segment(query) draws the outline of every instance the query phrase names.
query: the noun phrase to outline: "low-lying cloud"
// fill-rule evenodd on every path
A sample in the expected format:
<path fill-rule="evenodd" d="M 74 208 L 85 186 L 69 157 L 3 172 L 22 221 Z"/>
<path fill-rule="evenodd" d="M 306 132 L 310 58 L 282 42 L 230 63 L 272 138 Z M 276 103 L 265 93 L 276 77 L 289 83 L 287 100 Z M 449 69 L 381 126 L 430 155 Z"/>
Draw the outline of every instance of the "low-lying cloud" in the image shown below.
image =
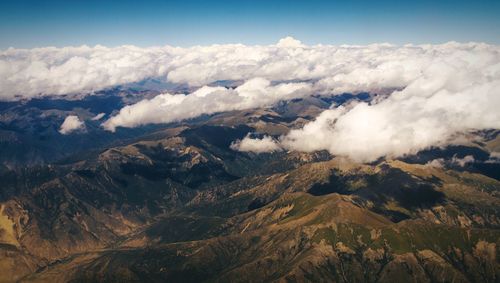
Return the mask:
<path fill-rule="evenodd" d="M 500 80 L 483 84 L 472 83 L 462 90 L 455 92 L 442 88 L 431 91 L 427 90 L 422 86 L 419 90 L 412 93 L 413 85 L 400 92 L 394 93 L 387 99 L 375 104 L 360 103 L 348 108 L 341 107 L 325 111 L 314 121 L 297 130 L 293 130 L 281 139 L 283 146 L 290 149 L 310 151 L 325 149 L 336 155 L 347 155 L 359 161 L 372 161 L 383 156 L 399 156 L 415 153 L 420 150 L 433 146 L 444 145 L 451 142 L 456 133 L 480 129 L 500 128 L 500 94 Z"/>
<path fill-rule="evenodd" d="M 105 113 L 100 113 L 91 118 L 92 121 L 97 121 L 102 119 L 105 115 Z"/>
<path fill-rule="evenodd" d="M 500 128 L 500 60 L 488 61 L 479 54 L 462 52 L 462 56 L 441 57 L 421 71 L 421 75 L 402 90 L 395 92 L 386 99 L 376 103 L 360 103 L 346 107 L 341 107 L 323 112 L 315 121 L 306 125 L 302 129 L 294 130 L 282 138 L 282 143 L 286 148 L 307 151 L 325 149 L 336 155 L 347 155 L 359 161 L 372 161 L 382 156 L 399 156 L 416 152 L 434 145 L 443 145 L 452 141 L 455 134 L 471 130 Z"/>
<path fill-rule="evenodd" d="M 261 138 L 252 138 L 248 135 L 241 140 L 236 141 L 231 144 L 230 148 L 237 151 L 246 152 L 260 153 L 269 152 L 281 151 L 282 150 L 278 142 L 269 136 L 265 136 Z"/>
<path fill-rule="evenodd" d="M 476 162 L 475 158 L 471 155 L 467 155 L 461 158 L 455 155 L 451 158 L 452 159 L 446 160 L 443 158 L 434 159 L 426 163 L 427 166 L 438 168 L 443 168 L 447 165 L 462 167 L 464 167 L 469 164 Z"/>
<path fill-rule="evenodd" d="M 162 94 L 150 99 L 145 99 L 133 105 L 126 106 L 120 110 L 118 114 L 109 119 L 103 124 L 104 128 L 111 131 L 115 131 L 116 127 L 134 127 L 147 124 L 162 123 L 167 123 L 196 117 L 205 114 L 267 106 L 271 105 L 281 100 L 286 100 L 301 97 L 311 93 L 310 85 L 306 83 L 284 83 L 273 85 L 268 80 L 260 78 L 256 78 L 246 82 L 235 89 L 205 86 L 190 94 L 185 95 L 181 94 Z"/>
<path fill-rule="evenodd" d="M 292 38 L 286 38 L 273 45 L 263 46 L 247 46 L 239 44 L 200 46 L 188 48 L 163 47 L 143 48 L 128 46 L 109 48 L 100 46 L 92 47 L 42 48 L 28 50 L 10 49 L 0 52 L 0 100 L 13 100 L 44 95 L 88 93 L 111 86 L 138 81 L 152 77 L 164 77 L 168 82 L 186 84 L 200 88 L 189 94 L 163 94 L 125 107 L 102 124 L 107 129 L 113 131 L 118 127 L 134 127 L 151 123 L 166 123 L 218 112 L 272 105 L 278 101 L 314 94 L 327 95 L 360 91 L 397 90 L 384 99 L 348 105 L 324 111 L 316 120 L 279 138 L 279 146 L 287 149 L 304 151 L 327 150 L 336 155 L 345 155 L 359 161 L 371 161 L 383 156 L 398 156 L 414 153 L 429 146 L 442 145 L 452 142 L 456 134 L 469 131 L 500 127 L 500 47 L 479 43 L 462 44 L 453 42 L 439 45 L 414 45 L 396 46 L 388 44 L 376 44 L 365 46 L 308 46 Z M 235 89 L 203 86 L 219 80 L 236 80 L 246 82 Z"/>
<path fill-rule="evenodd" d="M 66 135 L 78 130 L 83 129 L 85 126 L 84 122 L 79 119 L 78 116 L 72 115 L 70 115 L 66 117 L 64 121 L 61 125 L 59 131 L 61 134 Z"/>

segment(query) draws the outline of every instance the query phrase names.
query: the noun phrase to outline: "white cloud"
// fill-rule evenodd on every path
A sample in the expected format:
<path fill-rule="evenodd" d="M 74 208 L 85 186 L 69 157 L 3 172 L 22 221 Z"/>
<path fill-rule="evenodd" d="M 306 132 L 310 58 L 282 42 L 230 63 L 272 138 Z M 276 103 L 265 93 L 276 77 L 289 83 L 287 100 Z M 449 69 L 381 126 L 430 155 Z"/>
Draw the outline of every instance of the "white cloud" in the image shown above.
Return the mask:
<path fill-rule="evenodd" d="M 426 163 L 425 165 L 431 167 L 440 168 L 444 168 L 446 164 L 456 166 L 463 167 L 470 163 L 474 163 L 475 162 L 475 158 L 471 155 L 467 155 L 462 158 L 460 158 L 455 155 L 450 159 L 446 160 L 442 158 L 435 159 Z"/>
<path fill-rule="evenodd" d="M 115 131 L 116 127 L 134 127 L 147 124 L 156 123 L 167 123 L 196 117 L 205 114 L 211 114 L 219 112 L 244 109 L 267 106 L 282 100 L 297 98 L 311 93 L 311 88 L 309 84 L 305 83 L 285 83 L 273 85 L 267 80 L 260 78 L 256 78 L 248 81 L 234 89 L 229 89 L 222 87 L 213 87 L 205 86 L 190 94 L 162 94 L 150 99 L 145 99 L 135 104 L 123 107 L 117 115 L 110 118 L 103 124 L 104 128 L 111 131 Z"/>
<path fill-rule="evenodd" d="M 247 46 L 239 44 L 202 46 L 187 48 L 162 47 L 144 48 L 129 46 L 110 48 L 100 46 L 92 47 L 43 48 L 27 50 L 11 49 L 0 52 L 0 100 L 9 100 L 44 95 L 90 92 L 111 86 L 137 81 L 151 77 L 166 77 L 170 83 L 184 83 L 199 87 L 218 80 L 236 80 L 247 82 L 235 90 L 215 87 L 203 87 L 193 93 L 185 95 L 164 94 L 123 108 L 118 115 L 110 118 L 103 126 L 112 131 L 118 126 L 133 127 L 150 123 L 164 123 L 218 112 L 270 105 L 280 100 L 307 95 L 312 93 L 327 94 L 362 91 L 397 90 L 385 99 L 325 111 L 313 122 L 281 138 L 281 145 L 287 148 L 307 151 L 325 149 L 336 155 L 345 155 L 361 161 L 370 161 L 382 156 L 399 156 L 412 153 L 433 145 L 442 145 L 451 141 L 457 133 L 490 128 L 500 129 L 500 47 L 479 43 L 462 44 L 453 42 L 439 45 L 415 45 L 395 46 L 387 44 L 376 44 L 365 46 L 307 46 L 292 38 L 284 38 L 274 45 L 262 46 Z M 308 81 L 308 83 L 272 84 L 285 81 Z"/>
<path fill-rule="evenodd" d="M 474 157 L 471 155 L 464 156 L 463 158 L 460 158 L 455 155 L 454 155 L 451 160 L 451 163 L 458 166 L 463 167 L 468 164 L 470 163 L 474 163 L 475 161 Z"/>
<path fill-rule="evenodd" d="M 491 152 L 488 160 L 486 160 L 486 163 L 500 163 L 500 152 L 492 151 L 494 152 Z"/>
<path fill-rule="evenodd" d="M 249 80 L 256 77 L 261 77 L 271 81 L 308 80 L 318 81 L 317 88 L 324 93 L 338 93 L 346 91 L 363 91 L 384 88 L 402 88 L 421 77 L 423 71 L 443 58 L 455 58 L 459 64 L 466 59 L 477 72 L 476 65 L 498 64 L 499 46 L 472 43 L 466 44 L 450 43 L 441 45 L 395 46 L 384 44 L 377 44 L 365 46 L 307 46 L 289 36 L 273 45 L 263 46 L 248 46 L 237 44 L 202 46 L 187 48 L 178 48 L 169 46 L 145 48 L 126 46 L 111 48 L 100 46 L 90 47 L 86 46 L 57 48 L 52 47 L 29 49 L 8 49 L 0 52 L 0 100 L 14 100 L 42 95 L 56 95 L 80 93 L 90 93 L 107 87 L 140 81 L 152 77 L 165 77 L 172 83 L 186 83 L 192 86 L 201 86 L 219 80 Z"/>
<path fill-rule="evenodd" d="M 426 166 L 438 168 L 444 168 L 446 164 L 451 165 L 462 167 L 463 167 L 470 163 L 474 163 L 475 162 L 475 158 L 471 155 L 467 155 L 462 158 L 460 158 L 455 155 L 450 159 L 446 160 L 442 158 L 435 159 L 426 163 Z"/>
<path fill-rule="evenodd" d="M 279 151 L 282 150 L 277 141 L 273 139 L 273 138 L 269 136 L 265 136 L 261 138 L 251 138 L 248 134 L 244 139 L 235 141 L 231 144 L 230 148 L 237 151 L 258 153 Z"/>
<path fill-rule="evenodd" d="M 495 159 L 500 159 L 500 152 L 496 152 L 494 151 L 490 153 L 490 158 Z"/>
<path fill-rule="evenodd" d="M 363 103 L 325 111 L 314 121 L 297 130 L 293 130 L 287 135 L 281 138 L 283 146 L 290 149 L 310 151 L 325 149 L 336 155 L 346 155 L 358 161 L 372 161 L 383 156 L 395 157 L 413 153 L 431 146 L 445 145 L 451 142 L 457 133 L 481 129 L 500 128 L 500 62 L 498 54 L 485 53 L 480 49 L 476 52 L 455 51 L 448 54 L 442 54 L 429 62 L 427 66 L 420 71 L 417 77 L 404 83 L 406 87 L 393 93 L 386 99 L 369 104 Z M 390 81 L 392 76 L 389 72 L 386 81 Z M 376 76 L 384 74 L 375 71 Z"/>
<path fill-rule="evenodd" d="M 146 78 L 165 74 L 165 70 L 168 60 L 164 59 L 169 55 L 168 48 L 141 48 L 130 46 L 125 46 L 114 48 L 109 48 L 101 46 L 91 47 L 84 46 L 80 47 L 49 48 L 21 49 L 9 49 L 0 53 L 0 100 L 14 100 L 22 98 L 29 98 L 41 95 L 54 95 L 71 94 L 83 92 L 88 93 L 115 85 L 139 81 Z"/>
<path fill-rule="evenodd" d="M 91 119 L 91 120 L 96 121 L 100 120 L 101 119 L 105 116 L 105 113 L 100 113 L 98 114 Z"/>
<path fill-rule="evenodd" d="M 290 36 L 287 36 L 287 37 L 280 39 L 276 45 L 277 47 L 290 48 L 301 48 L 306 46 L 302 44 L 302 42 Z"/>
<path fill-rule="evenodd" d="M 439 168 L 444 168 L 445 164 L 445 160 L 442 158 L 437 158 L 439 159 L 434 159 L 426 163 L 425 165 L 430 167 Z"/>
<path fill-rule="evenodd" d="M 61 124 L 59 132 L 64 135 L 70 134 L 72 132 L 84 128 L 84 122 L 80 120 L 77 116 L 73 115 L 71 115 L 66 117 L 63 123 Z"/>

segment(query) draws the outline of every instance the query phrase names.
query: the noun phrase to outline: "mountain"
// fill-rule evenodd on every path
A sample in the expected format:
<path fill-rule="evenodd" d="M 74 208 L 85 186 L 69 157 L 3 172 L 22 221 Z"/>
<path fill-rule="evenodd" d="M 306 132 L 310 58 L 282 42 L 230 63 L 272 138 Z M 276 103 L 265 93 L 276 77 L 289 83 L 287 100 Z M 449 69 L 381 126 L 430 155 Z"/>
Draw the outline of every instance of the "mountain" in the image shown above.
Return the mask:
<path fill-rule="evenodd" d="M 354 100 L 371 100 L 372 94 L 346 95 L 328 98 L 316 96 L 284 102 L 272 107 L 220 113 L 182 122 L 106 132 L 91 118 L 100 113 L 112 114 L 128 102 L 130 90 L 117 90 L 72 102 L 46 99 L 2 104 L 0 191 L 0 282 L 260 282 L 264 281 L 319 282 L 498 282 L 500 278 L 499 252 L 500 238 L 500 165 L 491 160 L 491 153 L 500 151 L 498 130 L 470 133 L 471 137 L 460 144 L 426 150 L 397 159 L 385 158 L 369 164 L 360 163 L 322 151 L 309 153 L 286 151 L 259 154 L 232 150 L 230 144 L 248 134 L 278 136 L 312 120 L 332 103 L 341 104 Z M 76 113 L 86 121 L 86 131 L 65 136 L 58 133 L 58 127 L 68 113 Z"/>

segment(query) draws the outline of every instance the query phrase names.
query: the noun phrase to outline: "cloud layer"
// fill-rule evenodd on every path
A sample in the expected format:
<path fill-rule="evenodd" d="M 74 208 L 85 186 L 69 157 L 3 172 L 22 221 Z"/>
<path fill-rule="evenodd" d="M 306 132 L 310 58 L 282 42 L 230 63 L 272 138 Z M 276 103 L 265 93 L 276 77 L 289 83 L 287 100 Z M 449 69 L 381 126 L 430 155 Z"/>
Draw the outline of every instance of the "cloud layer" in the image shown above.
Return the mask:
<path fill-rule="evenodd" d="M 271 105 L 281 100 L 286 100 L 304 96 L 305 95 L 311 93 L 310 85 L 303 83 L 285 83 L 273 85 L 266 79 L 256 78 L 248 81 L 234 89 L 230 89 L 223 87 L 215 87 L 205 86 L 190 94 L 184 95 L 161 94 L 151 99 L 146 99 L 132 105 L 126 106 L 115 116 L 107 120 L 103 125 L 107 130 L 114 131 L 118 126 L 125 127 L 134 127 L 147 124 L 156 123 L 167 123 L 197 117 L 201 115 L 234 110 L 238 110 Z"/>
<path fill-rule="evenodd" d="M 27 50 L 8 49 L 0 53 L 0 100 L 12 100 L 37 96 L 89 92 L 116 85 L 133 82 L 152 77 L 164 77 L 171 83 L 184 83 L 201 88 L 190 94 L 175 95 L 166 93 L 125 107 L 103 124 L 106 129 L 113 131 L 118 127 L 134 127 L 151 123 L 165 123 L 225 111 L 266 106 L 278 101 L 314 94 L 332 94 L 361 91 L 396 90 L 385 99 L 326 110 L 314 121 L 280 138 L 280 147 L 296 150 L 309 151 L 325 149 L 336 155 L 345 155 L 359 161 L 371 161 L 382 156 L 398 156 L 414 152 L 430 146 L 449 143 L 457 133 L 477 129 L 500 128 L 500 47 L 481 43 L 395 46 L 387 44 L 377 44 L 365 46 L 307 46 L 292 38 L 284 38 L 274 45 L 265 46 L 225 45 L 200 46 L 189 48 L 160 47 L 142 48 L 127 46 L 108 48 L 100 46 L 92 47 L 44 48 Z M 202 86 L 218 80 L 237 80 L 246 82 L 235 89 Z M 249 137 L 243 141 L 257 149 L 266 139 L 251 141 Z"/>
<path fill-rule="evenodd" d="M 481 59 L 474 64 L 485 64 L 498 61 L 499 47 L 483 44 L 473 43 L 467 44 L 449 43 L 441 45 L 397 46 L 386 44 L 377 44 L 365 46 L 307 46 L 295 39 L 288 37 L 280 40 L 276 45 L 262 46 L 248 46 L 237 44 L 202 46 L 187 48 L 178 48 L 169 46 L 145 48 L 126 46 L 111 48 L 100 46 L 91 47 L 85 46 L 78 47 L 21 49 L 8 49 L 0 52 L 0 100 L 14 100 L 44 95 L 53 95 L 89 93 L 109 87 L 134 82 L 153 77 L 163 77 L 173 83 L 184 83 L 194 86 L 201 86 L 219 80 L 248 80 L 259 77 L 272 81 L 308 80 L 319 81 L 318 88 L 325 92 L 361 91 L 383 88 L 402 88 L 421 76 L 421 71 L 443 57 L 455 57 L 461 61 L 461 55 L 470 56 L 480 55 Z"/>
<path fill-rule="evenodd" d="M 311 151 L 325 149 L 336 155 L 347 155 L 359 161 L 372 161 L 382 156 L 399 156 L 416 152 L 434 145 L 442 145 L 451 142 L 457 133 L 480 129 L 500 129 L 500 66 L 498 55 L 467 52 L 459 52 L 450 56 L 440 56 L 420 71 L 420 75 L 409 83 L 403 90 L 394 92 L 386 99 L 374 104 L 360 103 L 346 107 L 341 107 L 325 111 L 313 122 L 306 125 L 301 129 L 292 131 L 281 139 L 284 147 L 291 149 Z"/>

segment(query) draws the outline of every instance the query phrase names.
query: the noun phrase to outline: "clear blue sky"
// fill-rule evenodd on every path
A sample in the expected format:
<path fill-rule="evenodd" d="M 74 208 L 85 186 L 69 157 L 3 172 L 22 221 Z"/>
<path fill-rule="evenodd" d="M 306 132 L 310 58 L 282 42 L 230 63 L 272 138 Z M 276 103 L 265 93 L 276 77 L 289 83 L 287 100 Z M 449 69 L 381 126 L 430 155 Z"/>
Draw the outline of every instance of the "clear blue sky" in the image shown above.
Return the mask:
<path fill-rule="evenodd" d="M 188 46 L 222 43 L 270 44 L 285 36 L 290 35 L 308 44 L 322 43 L 327 44 L 364 44 L 378 42 L 388 42 L 397 44 L 412 43 L 439 43 L 449 41 L 477 41 L 500 44 L 500 0 L 457 1 L 400 1 L 384 0 L 362 1 L 358 0 L 328 1 L 311 0 L 307 1 L 279 0 L 257 1 L 137 1 L 119 0 L 115 1 L 71 0 L 59 1 L 29 0 L 0 0 L 0 48 L 80 45 L 84 44 L 91 45 L 99 44 L 110 46 L 129 44 L 141 46 L 163 45 Z"/>

